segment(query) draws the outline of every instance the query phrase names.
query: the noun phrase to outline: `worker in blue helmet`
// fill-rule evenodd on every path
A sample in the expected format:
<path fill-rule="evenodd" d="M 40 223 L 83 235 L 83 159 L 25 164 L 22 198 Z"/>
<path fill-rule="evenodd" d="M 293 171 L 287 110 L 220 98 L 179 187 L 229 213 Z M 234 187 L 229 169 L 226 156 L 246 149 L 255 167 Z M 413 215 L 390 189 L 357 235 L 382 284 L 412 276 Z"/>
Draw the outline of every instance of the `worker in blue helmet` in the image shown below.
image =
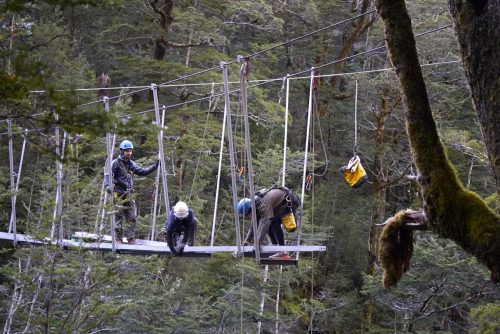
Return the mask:
<path fill-rule="evenodd" d="M 157 169 L 159 165 L 159 159 L 152 165 L 144 169 L 132 160 L 133 149 L 134 149 L 132 142 L 128 140 L 124 140 L 119 144 L 120 155 L 112 161 L 112 165 L 111 169 L 112 175 L 112 183 L 113 187 L 110 186 L 110 179 L 106 169 L 104 177 L 104 186 L 107 192 L 111 194 L 111 188 L 113 194 L 117 210 L 116 209 L 115 233 L 117 243 L 123 243 L 123 237 L 126 237 L 128 244 L 135 244 L 135 235 L 137 211 L 136 203 L 134 199 L 134 175 L 145 176 L 151 173 Z M 124 221 L 129 225 L 125 230 Z"/>
<path fill-rule="evenodd" d="M 285 244 L 283 231 L 281 227 L 281 221 L 275 217 L 272 221 L 269 227 L 268 235 L 273 245 L 283 245 Z M 251 209 L 251 198 L 243 198 L 238 202 L 237 209 L 238 215 L 250 217 Z M 252 225 L 251 224 L 244 242 L 244 246 L 246 246 L 253 242 L 253 238 L 254 234 Z M 255 200 L 258 207 L 259 199 L 256 195 Z M 259 221 L 260 216 L 257 210 L 257 221 Z"/>
<path fill-rule="evenodd" d="M 292 190 L 285 187 L 280 187 L 274 186 L 268 189 L 262 189 L 255 194 L 254 199 L 257 210 L 256 211 L 258 225 L 257 236 L 259 243 L 262 243 L 268 234 L 273 244 L 284 245 L 284 234 L 281 225 L 281 218 L 291 211 L 295 215 L 296 209 L 301 206 L 301 202 L 297 195 Z M 237 211 L 240 216 L 249 216 L 252 208 L 251 199 L 245 197 L 237 204 Z M 245 246 L 253 241 L 254 234 L 253 227 L 250 228 L 244 242 Z M 280 252 L 270 257 L 284 258 L 288 257 L 288 253 Z"/>

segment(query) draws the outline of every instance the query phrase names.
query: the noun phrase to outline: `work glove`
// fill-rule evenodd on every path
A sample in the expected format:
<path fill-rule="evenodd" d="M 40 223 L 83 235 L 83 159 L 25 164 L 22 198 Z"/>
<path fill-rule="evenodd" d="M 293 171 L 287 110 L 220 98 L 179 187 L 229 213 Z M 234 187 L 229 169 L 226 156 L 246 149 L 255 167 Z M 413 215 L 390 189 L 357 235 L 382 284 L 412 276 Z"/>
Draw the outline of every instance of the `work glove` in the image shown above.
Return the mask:
<path fill-rule="evenodd" d="M 167 230 L 165 226 L 163 226 L 160 230 L 160 234 L 164 236 L 165 237 L 167 233 Z"/>
<path fill-rule="evenodd" d="M 108 194 L 111 194 L 111 190 L 109 186 L 107 186 L 106 185 L 105 190 Z"/>
<path fill-rule="evenodd" d="M 185 245 L 185 244 L 181 242 L 181 243 L 178 244 L 175 248 L 176 253 L 178 253 L 177 255 L 181 256 L 183 252 Z"/>

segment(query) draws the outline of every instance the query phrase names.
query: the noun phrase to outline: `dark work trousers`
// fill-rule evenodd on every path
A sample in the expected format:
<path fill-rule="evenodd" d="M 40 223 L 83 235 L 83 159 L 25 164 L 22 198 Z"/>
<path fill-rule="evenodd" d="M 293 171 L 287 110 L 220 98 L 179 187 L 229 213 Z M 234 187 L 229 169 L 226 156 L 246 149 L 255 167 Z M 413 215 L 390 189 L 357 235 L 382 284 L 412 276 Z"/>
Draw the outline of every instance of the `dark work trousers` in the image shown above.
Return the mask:
<path fill-rule="evenodd" d="M 134 200 L 130 200 L 116 205 L 115 226 L 115 238 L 121 240 L 124 236 L 128 239 L 134 239 L 135 237 L 137 210 L 136 204 Z M 127 227 L 124 226 L 124 220 L 127 224 Z"/>
<path fill-rule="evenodd" d="M 285 245 L 284 234 L 283 230 L 281 226 L 281 218 L 275 217 L 273 218 L 272 218 L 270 226 L 269 225 L 268 235 L 272 244 L 275 245 Z M 245 241 L 248 244 L 252 244 L 254 235 L 253 231 L 253 227 L 250 223 L 250 225 Z"/>

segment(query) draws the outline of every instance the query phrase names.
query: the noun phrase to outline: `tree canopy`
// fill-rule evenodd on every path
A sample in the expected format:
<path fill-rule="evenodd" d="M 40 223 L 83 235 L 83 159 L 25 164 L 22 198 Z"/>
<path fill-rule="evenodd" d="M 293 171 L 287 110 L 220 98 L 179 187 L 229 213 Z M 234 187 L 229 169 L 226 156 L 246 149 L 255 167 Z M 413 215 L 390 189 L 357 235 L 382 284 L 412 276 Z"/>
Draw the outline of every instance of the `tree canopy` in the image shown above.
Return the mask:
<path fill-rule="evenodd" d="M 266 1 L 159 0 L 53 1 L 10 1 L 0 3 L 0 218 L 0 232 L 8 231 L 14 194 L 17 232 L 44 239 L 58 222 L 62 228 L 54 231 L 54 237 L 70 238 L 77 232 L 110 234 L 109 206 L 102 183 L 106 157 L 106 133 L 114 132 L 116 144 L 125 138 L 134 142 L 134 160 L 143 167 L 152 164 L 158 155 L 158 135 L 151 84 L 158 84 L 158 103 L 166 108 L 163 145 L 170 203 L 182 199 L 193 209 L 199 221 L 197 245 L 209 245 L 214 231 L 214 245 L 236 245 L 236 232 L 233 212 L 231 174 L 236 175 L 238 199 L 250 196 L 246 160 L 238 56 L 249 59 L 248 103 L 255 190 L 283 182 L 301 195 L 304 180 L 301 244 L 328 246 L 326 252 L 318 254 L 301 253 L 298 267 L 271 267 L 266 271 L 252 259 L 219 253 L 205 259 L 154 255 L 140 256 L 44 246 L 32 247 L 0 241 L 0 318 L 4 333 L 86 333 L 109 332 L 132 333 L 307 333 L 397 332 L 486 333 L 498 330 L 500 292 L 497 284 L 499 265 L 499 209 L 498 71 L 500 5 L 491 1 L 450 1 L 449 8 L 440 1 Z M 136 178 L 137 238 L 162 240 L 160 230 L 166 218 L 162 183 L 154 175 Z M 228 63 L 230 97 L 236 166 L 231 166 L 226 139 L 220 156 L 224 109 L 221 61 Z M 360 188 L 349 188 L 339 171 L 354 155 L 358 154 L 369 178 Z M 309 106 L 311 68 L 317 74 Z M 296 244 L 298 232 L 286 234 L 287 244 Z M 241 218 L 241 238 L 251 223 Z M 103 96 L 109 96 L 109 113 L 104 109 Z M 307 131 L 309 107 L 313 111 Z"/>

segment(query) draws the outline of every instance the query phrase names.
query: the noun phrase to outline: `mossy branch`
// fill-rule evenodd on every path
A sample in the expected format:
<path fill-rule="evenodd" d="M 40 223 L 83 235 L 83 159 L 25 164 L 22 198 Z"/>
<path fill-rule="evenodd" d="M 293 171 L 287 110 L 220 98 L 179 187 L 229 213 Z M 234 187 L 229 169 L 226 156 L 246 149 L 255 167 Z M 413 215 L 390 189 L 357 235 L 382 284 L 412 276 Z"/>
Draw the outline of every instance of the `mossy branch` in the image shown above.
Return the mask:
<path fill-rule="evenodd" d="M 384 23 L 387 47 L 400 84 L 400 88 L 407 110 L 406 119 L 409 138 L 413 156 L 420 175 L 418 179 L 421 186 L 429 228 L 440 236 L 451 239 L 489 268 L 492 280 L 496 283 L 500 276 L 500 217 L 494 213 L 478 195 L 465 189 L 459 179 L 455 170 L 447 158 L 436 128 L 419 62 L 410 18 L 407 11 L 404 0 L 391 1 L 387 0 L 377 0 L 377 9 Z M 385 245 L 386 257 L 394 256 L 383 260 L 389 266 L 395 266 L 387 272 L 392 274 L 385 279 L 389 285 L 395 284 L 407 267 L 405 258 L 395 254 L 395 249 L 403 247 L 400 243 L 393 246 Z M 385 227 L 386 233 L 384 243 L 394 242 L 400 240 L 395 238 L 396 232 L 401 223 L 395 215 L 395 222 Z"/>

